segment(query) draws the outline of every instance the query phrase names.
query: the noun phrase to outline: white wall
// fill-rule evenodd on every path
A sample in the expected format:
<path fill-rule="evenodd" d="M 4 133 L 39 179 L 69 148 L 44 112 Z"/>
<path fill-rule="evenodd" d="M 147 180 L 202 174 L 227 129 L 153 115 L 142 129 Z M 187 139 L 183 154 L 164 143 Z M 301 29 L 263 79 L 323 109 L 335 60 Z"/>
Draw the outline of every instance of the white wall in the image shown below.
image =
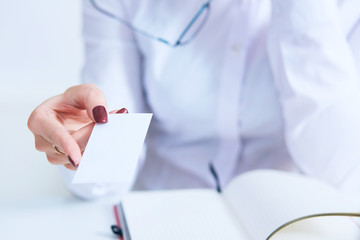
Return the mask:
<path fill-rule="evenodd" d="M 14 199 L 61 195 L 68 194 L 60 179 L 56 168 L 48 163 L 44 154 L 36 152 L 32 135 L 26 126 L 28 117 L 33 109 L 44 100 L 53 95 L 63 92 L 68 87 L 80 82 L 80 72 L 83 59 L 82 52 L 81 25 L 81 0 L 63 0 L 59 1 L 37 0 L 28 1 L 22 0 L 0 0 L 0 6 L 0 199 Z"/>

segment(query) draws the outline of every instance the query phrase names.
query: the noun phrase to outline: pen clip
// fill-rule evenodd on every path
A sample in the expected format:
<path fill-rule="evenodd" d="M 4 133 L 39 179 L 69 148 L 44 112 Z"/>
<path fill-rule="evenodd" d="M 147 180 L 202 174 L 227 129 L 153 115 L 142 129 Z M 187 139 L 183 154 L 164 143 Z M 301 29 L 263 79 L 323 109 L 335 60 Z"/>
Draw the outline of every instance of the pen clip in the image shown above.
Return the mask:
<path fill-rule="evenodd" d="M 217 192 L 220 193 L 222 192 L 222 190 L 219 178 L 217 173 L 214 167 L 212 162 L 209 162 L 209 169 L 211 173 L 215 180 Z"/>
<path fill-rule="evenodd" d="M 116 225 L 112 225 L 111 228 L 113 233 L 121 237 L 123 237 L 123 233 L 121 228 Z"/>

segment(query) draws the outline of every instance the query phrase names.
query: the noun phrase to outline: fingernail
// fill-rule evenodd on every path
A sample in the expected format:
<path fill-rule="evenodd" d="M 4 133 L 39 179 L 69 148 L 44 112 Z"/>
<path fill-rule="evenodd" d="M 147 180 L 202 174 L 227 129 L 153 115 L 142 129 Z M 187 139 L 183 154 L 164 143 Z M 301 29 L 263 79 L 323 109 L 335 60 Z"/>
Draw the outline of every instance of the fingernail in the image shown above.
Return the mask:
<path fill-rule="evenodd" d="M 68 158 L 71 164 L 76 168 L 79 166 L 75 164 L 75 163 L 69 155 Z"/>
<path fill-rule="evenodd" d="M 128 110 L 125 108 L 123 108 L 119 110 L 115 113 L 117 114 L 126 113 L 128 113 Z"/>
<path fill-rule="evenodd" d="M 107 113 L 105 107 L 101 105 L 94 107 L 92 111 L 93 111 L 93 115 L 96 122 L 97 123 L 107 123 L 108 121 Z"/>

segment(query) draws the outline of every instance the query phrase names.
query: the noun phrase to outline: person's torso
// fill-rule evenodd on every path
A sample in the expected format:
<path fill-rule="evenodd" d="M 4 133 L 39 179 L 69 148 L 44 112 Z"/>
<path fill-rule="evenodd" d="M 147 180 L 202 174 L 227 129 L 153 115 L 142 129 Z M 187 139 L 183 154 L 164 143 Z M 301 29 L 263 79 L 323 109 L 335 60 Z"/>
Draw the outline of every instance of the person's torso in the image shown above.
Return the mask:
<path fill-rule="evenodd" d="M 240 0 L 212 1 L 208 21 L 195 39 L 187 45 L 173 48 L 159 42 L 137 35 L 137 41 L 143 56 L 143 84 L 149 109 L 154 115 L 147 138 L 147 146 L 146 161 L 141 171 L 135 188 L 144 189 L 195 187 L 213 187 L 215 183 L 208 167 L 209 162 L 213 162 L 223 186 L 236 175 L 247 170 L 262 168 L 271 168 L 289 170 L 296 169 L 287 151 L 283 137 L 283 126 L 281 109 L 267 53 L 266 38 L 271 9 L 269 0 L 247 1 Z M 127 6 L 129 18 L 133 24 L 165 38 L 174 40 L 201 7 L 203 1 L 175 1 L 159 0 L 137 5 L 133 0 Z"/>

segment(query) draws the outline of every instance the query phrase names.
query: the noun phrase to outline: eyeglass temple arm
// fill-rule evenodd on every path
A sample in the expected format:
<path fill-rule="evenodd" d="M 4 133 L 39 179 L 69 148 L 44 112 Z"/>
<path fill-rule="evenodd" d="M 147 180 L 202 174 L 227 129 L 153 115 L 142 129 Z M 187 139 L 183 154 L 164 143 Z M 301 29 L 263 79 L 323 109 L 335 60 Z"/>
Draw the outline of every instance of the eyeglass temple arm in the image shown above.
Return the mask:
<path fill-rule="evenodd" d="M 185 35 L 196 21 L 203 12 L 205 10 L 210 7 L 210 3 L 214 0 L 210 0 L 204 4 L 184 30 L 180 35 L 178 39 L 175 44 L 172 44 L 166 40 L 162 38 L 157 37 L 149 33 L 136 28 L 130 23 L 122 19 L 108 11 L 107 11 L 102 8 L 97 4 L 96 0 L 89 0 L 89 1 L 94 8 L 101 13 L 111 18 L 115 19 L 134 31 L 147 37 L 164 43 L 170 46 L 175 47 L 181 44 L 185 44 L 195 37 L 198 34 L 199 30 L 197 30 L 191 38 L 187 41 L 183 43 L 181 41 Z M 203 28 L 200 25 L 199 29 Z M 207 13 L 206 17 L 206 19 L 208 15 Z M 201 24 L 203 25 L 205 21 Z"/>
<path fill-rule="evenodd" d="M 199 17 L 206 9 L 210 8 L 210 3 L 214 0 L 210 0 L 204 4 L 203 5 L 196 14 L 191 21 L 180 35 L 177 41 L 174 46 L 177 46 L 181 44 L 181 41 L 185 35 L 196 21 Z M 196 31 L 194 35 L 191 38 L 191 39 L 195 37 L 198 33 L 200 31 Z M 203 21 L 202 25 L 203 25 L 205 21 Z M 200 30 L 203 27 L 199 27 Z M 209 15 L 206 15 L 206 19 L 207 17 Z M 187 41 L 188 42 L 190 39 Z"/>
<path fill-rule="evenodd" d="M 136 28 L 130 23 L 115 15 L 110 12 L 105 10 L 98 5 L 96 1 L 97 0 L 89 0 L 89 1 L 94 8 L 101 13 L 111 18 L 115 19 L 123 24 L 134 31 L 147 37 L 152 39 L 160 41 L 166 44 L 171 45 L 169 42 L 161 38 L 155 36 L 146 32 Z"/>

